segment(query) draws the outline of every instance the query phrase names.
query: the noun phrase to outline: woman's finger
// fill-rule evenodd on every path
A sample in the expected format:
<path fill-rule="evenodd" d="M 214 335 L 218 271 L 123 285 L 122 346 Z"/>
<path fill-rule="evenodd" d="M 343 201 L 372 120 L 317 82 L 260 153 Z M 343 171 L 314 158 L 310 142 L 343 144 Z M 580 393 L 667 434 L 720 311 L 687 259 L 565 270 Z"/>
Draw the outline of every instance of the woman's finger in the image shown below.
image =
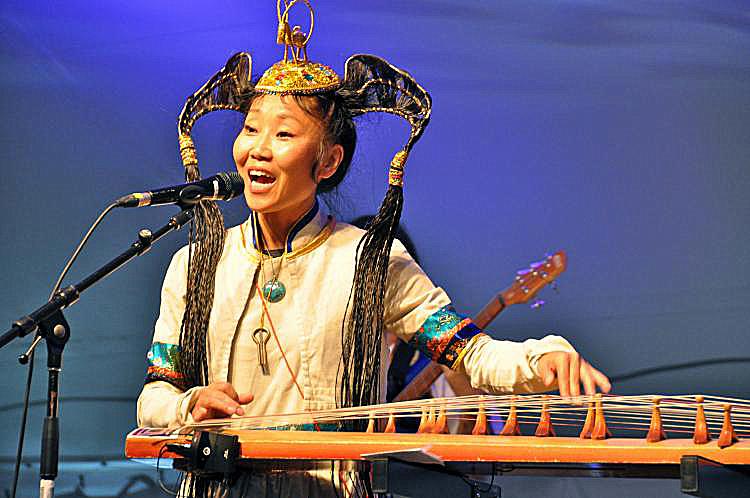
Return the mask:
<path fill-rule="evenodd" d="M 193 409 L 191 413 L 192 417 L 195 422 L 199 422 L 209 417 L 207 417 L 208 412 L 206 408 L 202 407 L 196 405 Z"/>
<path fill-rule="evenodd" d="M 596 392 L 596 382 L 594 378 L 593 371 L 593 367 L 591 367 L 589 363 L 582 359 L 581 364 L 581 380 L 584 386 L 584 390 L 585 394 L 590 395 L 594 395 Z"/>
<path fill-rule="evenodd" d="M 607 393 L 611 390 L 611 384 L 607 376 L 595 368 L 590 366 L 593 378 L 596 383 L 599 387 L 602 392 Z"/>
<path fill-rule="evenodd" d="M 570 395 L 575 397 L 580 395 L 581 369 L 581 359 L 579 353 L 570 353 L 568 356 L 569 362 L 569 377 Z"/>
<path fill-rule="evenodd" d="M 249 403 L 254 400 L 254 396 L 252 393 L 248 392 L 246 393 L 238 394 L 238 402 L 241 404 L 245 404 Z"/>
<path fill-rule="evenodd" d="M 206 410 L 206 416 L 214 417 L 221 416 L 227 416 L 235 414 L 242 415 L 244 411 L 237 402 L 224 392 L 214 389 L 207 388 L 201 392 L 195 406 Z"/>
<path fill-rule="evenodd" d="M 559 391 L 561 396 L 566 397 L 570 396 L 570 390 L 569 385 L 570 371 L 569 356 L 566 354 L 556 356 L 555 369 L 557 374 Z"/>
<path fill-rule="evenodd" d="M 209 388 L 213 388 L 219 391 L 224 393 L 232 399 L 232 400 L 237 401 L 239 400 L 239 396 L 234 388 L 231 383 L 225 382 L 220 382 L 209 385 Z"/>
<path fill-rule="evenodd" d="M 201 400 L 200 406 L 206 408 L 210 411 L 222 415 L 230 415 L 235 413 L 238 409 L 239 405 L 228 397 L 210 396 L 212 397 L 207 396 Z"/>

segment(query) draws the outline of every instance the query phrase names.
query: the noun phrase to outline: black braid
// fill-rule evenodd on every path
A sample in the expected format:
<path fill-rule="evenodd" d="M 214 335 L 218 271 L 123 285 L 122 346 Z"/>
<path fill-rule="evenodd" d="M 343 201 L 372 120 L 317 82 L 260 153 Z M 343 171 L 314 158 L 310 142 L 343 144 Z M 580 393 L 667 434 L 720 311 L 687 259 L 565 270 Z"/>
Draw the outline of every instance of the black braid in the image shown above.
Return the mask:
<path fill-rule="evenodd" d="M 354 278 L 347 306 L 347 317 L 342 325 L 342 356 L 337 404 L 345 408 L 379 403 L 380 360 L 384 325 L 385 297 L 391 246 L 398 229 L 404 201 L 402 186 L 390 185 L 378 213 L 368 225 L 366 233 L 358 245 Z M 428 93 L 421 88 L 411 76 L 375 56 L 355 55 L 346 62 L 346 80 L 338 92 L 353 117 L 369 112 L 388 112 L 404 118 L 411 126 L 410 136 L 402 151 L 405 158 L 429 121 L 431 101 Z M 363 430 L 366 422 L 358 420 L 351 429 Z"/>
<path fill-rule="evenodd" d="M 180 329 L 180 356 L 175 368 L 184 377 L 183 388 L 208 384 L 207 332 L 213 301 L 216 270 L 223 248 L 225 233 L 223 217 L 217 205 L 209 201 L 201 201 L 194 209 L 194 219 L 190 230 L 188 268 L 185 308 Z M 202 116 L 210 112 L 223 109 L 241 111 L 243 102 L 242 95 L 251 88 L 250 75 L 252 63 L 249 54 L 239 53 L 232 56 L 224 67 L 207 81 L 201 88 L 187 99 L 178 119 L 178 131 L 180 139 L 180 149 L 187 181 L 193 182 L 201 179 L 194 145 L 190 136 L 193 125 Z"/>
<path fill-rule="evenodd" d="M 367 231 L 358 245 L 354 280 L 347 305 L 348 318 L 342 325 L 342 355 L 340 397 L 339 404 L 346 407 L 376 404 L 379 400 L 379 391 L 381 346 L 384 323 L 384 301 L 391 246 L 398 227 L 403 205 L 403 192 L 401 187 L 390 186 L 378 213 L 368 225 Z M 366 421 L 357 421 L 354 430 L 363 430 Z"/>
<path fill-rule="evenodd" d="M 182 320 L 180 338 L 181 355 L 177 366 L 180 373 L 184 376 L 186 388 L 208 384 L 207 339 L 207 332 L 214 296 L 216 270 L 223 248 L 225 233 L 223 217 L 216 203 L 211 201 L 202 201 L 194 208 L 195 218 L 191 230 L 188 267 L 188 278 L 186 296 L 186 304 Z M 186 180 L 195 181 L 200 178 L 197 166 L 186 168 Z"/>

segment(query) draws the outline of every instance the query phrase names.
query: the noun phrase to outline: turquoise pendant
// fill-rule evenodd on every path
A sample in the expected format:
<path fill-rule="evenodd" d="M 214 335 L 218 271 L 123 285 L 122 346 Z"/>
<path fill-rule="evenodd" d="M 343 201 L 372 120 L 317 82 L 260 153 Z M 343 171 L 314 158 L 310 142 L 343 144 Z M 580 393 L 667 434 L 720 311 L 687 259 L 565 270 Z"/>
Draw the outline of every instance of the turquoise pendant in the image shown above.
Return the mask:
<path fill-rule="evenodd" d="M 286 293 L 286 289 L 283 283 L 276 279 L 273 279 L 266 282 L 263 287 L 263 293 L 264 297 L 268 302 L 272 303 L 276 303 L 281 301 L 285 297 Z"/>

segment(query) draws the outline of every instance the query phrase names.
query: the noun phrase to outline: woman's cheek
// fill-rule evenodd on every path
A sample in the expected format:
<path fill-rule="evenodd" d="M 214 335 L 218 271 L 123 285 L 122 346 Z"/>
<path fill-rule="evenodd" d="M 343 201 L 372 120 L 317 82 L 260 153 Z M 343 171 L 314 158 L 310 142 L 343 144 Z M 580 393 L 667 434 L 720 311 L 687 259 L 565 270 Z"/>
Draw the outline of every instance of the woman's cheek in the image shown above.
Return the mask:
<path fill-rule="evenodd" d="M 247 157 L 249 148 L 246 139 L 242 135 L 238 135 L 234 142 L 233 147 L 233 158 L 235 162 L 237 167 L 240 168 L 245 164 Z"/>

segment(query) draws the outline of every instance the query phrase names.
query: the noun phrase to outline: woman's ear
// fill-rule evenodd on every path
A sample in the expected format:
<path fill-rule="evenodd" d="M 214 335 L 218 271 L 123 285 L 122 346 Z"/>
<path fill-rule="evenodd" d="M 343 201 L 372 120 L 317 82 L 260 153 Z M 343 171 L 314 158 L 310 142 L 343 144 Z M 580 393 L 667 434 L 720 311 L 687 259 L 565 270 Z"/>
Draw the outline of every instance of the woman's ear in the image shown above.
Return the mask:
<path fill-rule="evenodd" d="M 316 183 L 319 183 L 323 180 L 329 178 L 334 175 L 344 156 L 344 150 L 342 145 L 338 144 L 334 144 L 328 148 L 323 160 L 320 162 L 316 172 Z"/>

